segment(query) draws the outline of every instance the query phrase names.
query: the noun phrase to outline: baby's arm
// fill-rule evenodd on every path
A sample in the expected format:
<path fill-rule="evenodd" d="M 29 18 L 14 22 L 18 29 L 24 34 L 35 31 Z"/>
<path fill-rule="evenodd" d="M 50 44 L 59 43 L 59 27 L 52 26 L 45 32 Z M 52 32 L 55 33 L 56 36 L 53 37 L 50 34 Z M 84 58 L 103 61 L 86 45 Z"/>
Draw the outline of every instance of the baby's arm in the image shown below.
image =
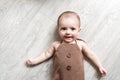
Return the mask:
<path fill-rule="evenodd" d="M 102 75 L 102 76 L 106 76 L 107 72 L 104 68 L 100 62 L 100 61 L 93 51 L 92 50 L 88 48 L 87 44 L 83 42 L 82 45 L 82 50 L 85 55 L 97 66 L 99 70 Z"/>
<path fill-rule="evenodd" d="M 26 62 L 26 63 L 28 66 L 32 66 L 43 62 L 52 56 L 55 50 L 56 43 L 55 41 L 47 51 L 42 53 L 41 55 L 33 59 L 28 59 Z"/>

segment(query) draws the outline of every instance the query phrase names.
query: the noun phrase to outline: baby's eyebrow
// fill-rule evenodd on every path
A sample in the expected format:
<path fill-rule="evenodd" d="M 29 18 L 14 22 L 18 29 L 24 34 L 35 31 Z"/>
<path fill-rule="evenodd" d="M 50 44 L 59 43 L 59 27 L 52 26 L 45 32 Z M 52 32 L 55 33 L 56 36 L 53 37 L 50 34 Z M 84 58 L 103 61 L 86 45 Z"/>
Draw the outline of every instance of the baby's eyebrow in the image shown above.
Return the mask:
<path fill-rule="evenodd" d="M 77 28 L 75 26 L 71 26 L 71 28 Z"/>
<path fill-rule="evenodd" d="M 65 26 L 61 26 L 60 28 L 65 28 Z"/>

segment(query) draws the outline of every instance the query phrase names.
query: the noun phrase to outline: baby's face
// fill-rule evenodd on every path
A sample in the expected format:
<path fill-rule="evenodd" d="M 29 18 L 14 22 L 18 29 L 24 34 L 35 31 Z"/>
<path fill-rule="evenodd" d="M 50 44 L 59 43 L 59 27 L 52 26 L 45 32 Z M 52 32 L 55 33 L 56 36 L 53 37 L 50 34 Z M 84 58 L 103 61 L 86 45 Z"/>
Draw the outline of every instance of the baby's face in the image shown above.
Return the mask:
<path fill-rule="evenodd" d="M 79 33 L 80 32 L 79 21 L 76 16 L 72 16 L 68 17 L 62 17 L 59 22 L 58 29 L 59 34 L 61 38 L 64 42 L 71 43 L 75 41 L 76 40 Z"/>

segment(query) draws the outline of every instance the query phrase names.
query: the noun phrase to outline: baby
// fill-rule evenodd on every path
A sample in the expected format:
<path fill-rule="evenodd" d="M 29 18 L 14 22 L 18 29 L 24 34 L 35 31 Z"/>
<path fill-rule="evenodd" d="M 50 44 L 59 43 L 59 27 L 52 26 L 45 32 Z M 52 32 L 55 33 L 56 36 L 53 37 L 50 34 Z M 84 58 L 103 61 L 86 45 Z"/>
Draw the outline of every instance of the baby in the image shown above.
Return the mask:
<path fill-rule="evenodd" d="M 100 72 L 102 76 L 106 76 L 107 72 L 106 70 L 101 64 L 99 60 L 95 54 L 92 50 L 88 48 L 87 44 L 82 40 L 77 38 L 81 30 L 80 25 L 80 19 L 77 13 L 70 11 L 65 11 L 67 12 L 63 12 L 58 18 L 57 26 L 58 28 L 58 32 L 61 39 L 61 41 L 55 41 L 47 51 L 42 53 L 41 55 L 33 59 L 28 59 L 26 62 L 26 63 L 28 66 L 32 66 L 43 62 L 51 57 L 53 58 L 53 73 L 52 80 L 84 80 L 84 70 L 83 55 L 84 55 L 93 62 Z"/>

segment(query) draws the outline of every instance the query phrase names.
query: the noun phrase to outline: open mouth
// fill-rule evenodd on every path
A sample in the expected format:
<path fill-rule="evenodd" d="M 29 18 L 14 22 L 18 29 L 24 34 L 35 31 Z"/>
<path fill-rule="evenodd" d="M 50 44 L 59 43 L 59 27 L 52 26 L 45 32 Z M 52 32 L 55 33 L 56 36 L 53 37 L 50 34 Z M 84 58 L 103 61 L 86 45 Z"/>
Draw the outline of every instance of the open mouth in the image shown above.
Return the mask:
<path fill-rule="evenodd" d="M 73 40 L 73 36 L 64 36 L 64 40 L 68 42 L 71 42 Z"/>
<path fill-rule="evenodd" d="M 66 38 L 73 38 L 73 36 L 63 36 Z"/>

